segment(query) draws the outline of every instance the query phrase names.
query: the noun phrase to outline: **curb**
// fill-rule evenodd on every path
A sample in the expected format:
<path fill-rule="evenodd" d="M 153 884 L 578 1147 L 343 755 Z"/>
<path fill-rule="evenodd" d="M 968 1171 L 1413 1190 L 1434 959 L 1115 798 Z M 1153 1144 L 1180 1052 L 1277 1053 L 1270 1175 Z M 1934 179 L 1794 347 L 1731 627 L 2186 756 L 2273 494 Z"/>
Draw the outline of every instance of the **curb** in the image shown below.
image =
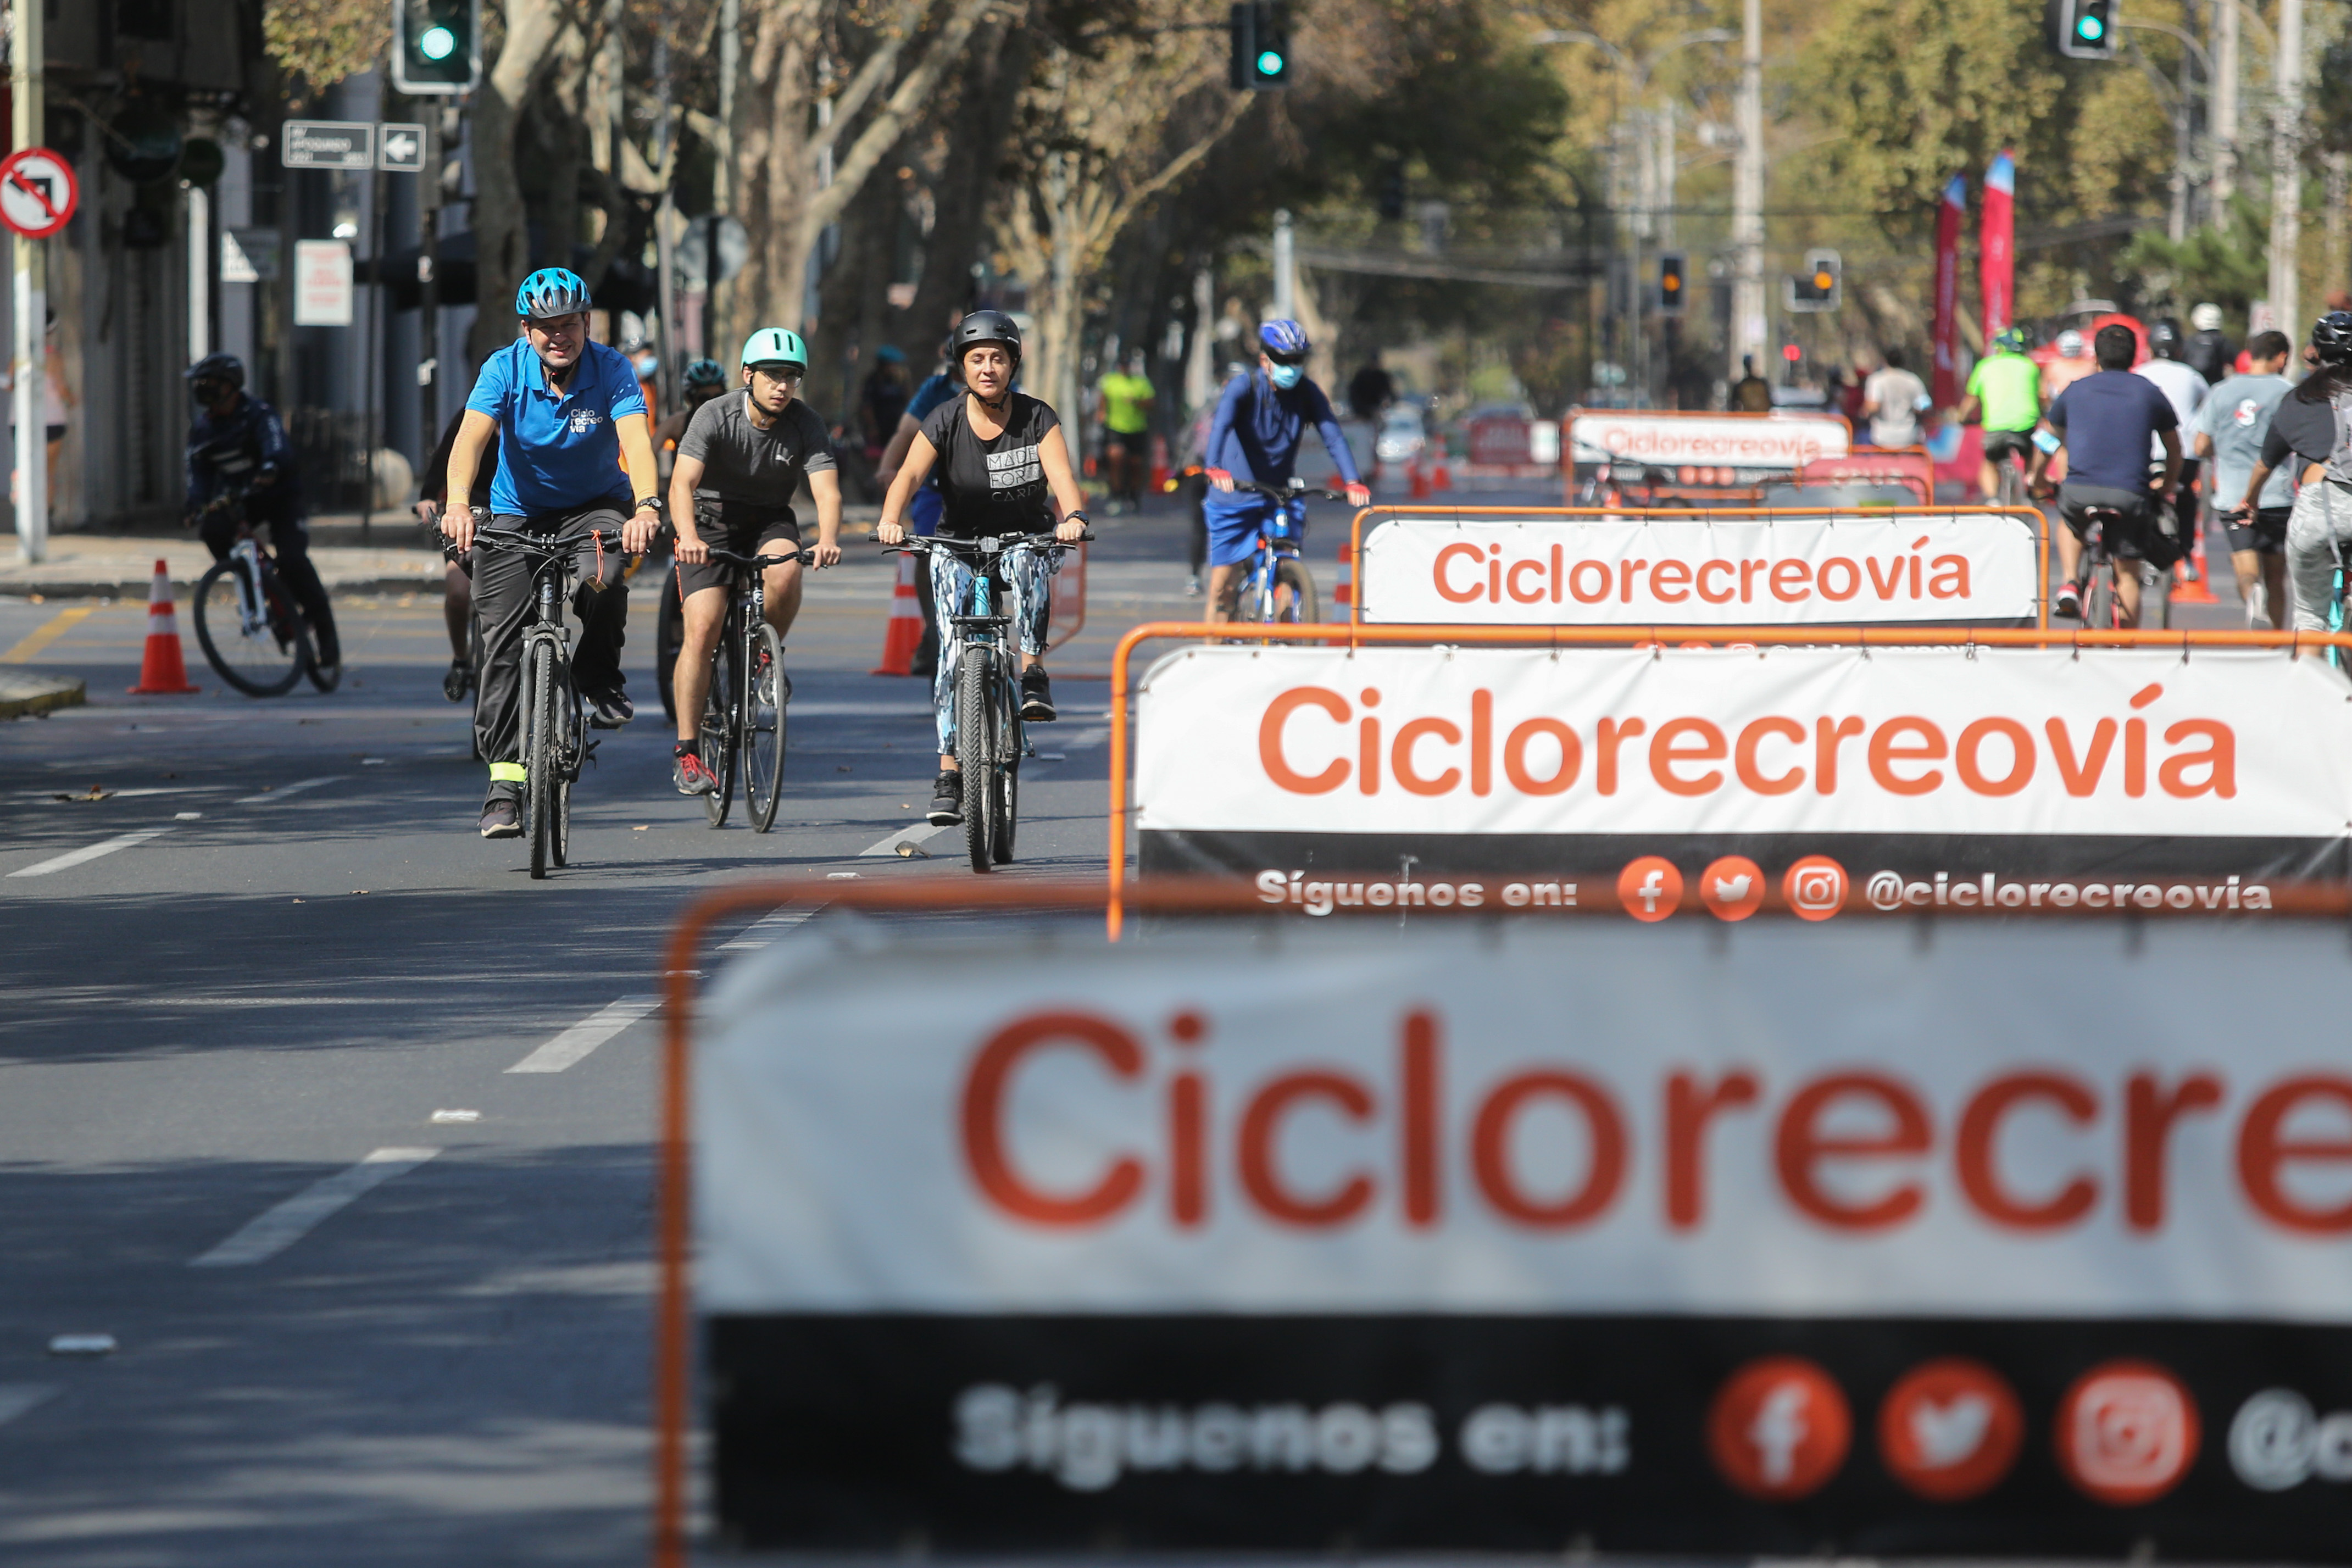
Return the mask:
<path fill-rule="evenodd" d="M 0 674 L 0 719 L 10 720 L 86 704 L 86 683 L 79 679 L 8 674 Z"/>
<path fill-rule="evenodd" d="M 143 605 L 152 586 L 152 574 L 119 581 L 12 581 L 0 578 L 0 596 L 23 598 L 37 595 L 50 600 L 103 597 L 134 598 Z M 437 568 L 430 576 L 390 576 L 325 581 L 330 595 L 441 593 L 446 579 Z M 176 598 L 185 600 L 193 591 L 194 582 L 174 579 L 172 584 Z"/>

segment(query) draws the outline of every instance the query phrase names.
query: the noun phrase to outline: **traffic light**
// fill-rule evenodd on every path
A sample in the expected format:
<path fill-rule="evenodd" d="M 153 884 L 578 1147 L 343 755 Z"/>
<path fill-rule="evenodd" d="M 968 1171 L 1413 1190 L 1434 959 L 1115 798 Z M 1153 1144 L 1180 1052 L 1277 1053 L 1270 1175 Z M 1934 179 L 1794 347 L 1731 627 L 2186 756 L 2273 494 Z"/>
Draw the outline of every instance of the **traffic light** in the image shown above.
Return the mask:
<path fill-rule="evenodd" d="M 1233 4 L 1230 12 L 1231 42 L 1230 85 L 1236 90 L 1272 90 L 1287 86 L 1290 66 L 1286 6 L 1265 0 Z"/>
<path fill-rule="evenodd" d="M 2114 0 L 2045 0 L 2045 32 L 2048 44 L 2057 54 L 2069 58 L 2105 60 L 2114 59 L 2117 52 Z"/>
<path fill-rule="evenodd" d="M 1842 259 L 1835 250 L 1817 249 L 1807 254 L 1802 270 L 1789 279 L 1787 304 L 1791 311 L 1816 312 L 1836 310 L 1842 304 Z"/>
<path fill-rule="evenodd" d="M 409 95 L 452 95 L 470 91 L 479 85 L 481 70 L 479 15 L 480 0 L 394 0 L 394 85 Z"/>
<path fill-rule="evenodd" d="M 1659 258 L 1659 286 L 1658 307 L 1662 314 L 1681 315 L 1685 311 L 1687 294 L 1685 284 L 1685 257 L 1680 253 L 1663 253 Z"/>

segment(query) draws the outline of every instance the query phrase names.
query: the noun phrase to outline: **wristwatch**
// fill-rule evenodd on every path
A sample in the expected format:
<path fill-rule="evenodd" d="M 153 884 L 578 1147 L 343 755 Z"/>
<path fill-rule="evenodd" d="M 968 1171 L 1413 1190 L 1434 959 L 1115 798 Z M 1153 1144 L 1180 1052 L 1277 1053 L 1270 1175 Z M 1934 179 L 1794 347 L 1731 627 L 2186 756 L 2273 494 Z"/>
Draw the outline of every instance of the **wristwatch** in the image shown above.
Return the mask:
<path fill-rule="evenodd" d="M 660 497 L 656 495 L 638 499 L 635 503 L 635 510 L 640 511 L 650 510 L 659 517 L 666 517 L 666 509 Z"/>

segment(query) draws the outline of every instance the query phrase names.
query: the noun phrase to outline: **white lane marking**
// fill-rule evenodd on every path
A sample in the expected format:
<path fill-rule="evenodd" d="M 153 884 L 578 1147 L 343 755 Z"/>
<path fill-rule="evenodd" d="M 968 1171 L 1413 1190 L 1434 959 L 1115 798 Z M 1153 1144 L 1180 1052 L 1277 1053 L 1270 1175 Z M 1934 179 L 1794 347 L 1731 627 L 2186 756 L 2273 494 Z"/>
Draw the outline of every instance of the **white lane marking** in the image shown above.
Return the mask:
<path fill-rule="evenodd" d="M 8 873 L 11 878 L 43 876 L 79 865 L 159 837 L 171 829 L 159 827 L 125 833 Z"/>
<path fill-rule="evenodd" d="M 103 790 L 100 799 L 126 798 L 183 795 L 193 793 L 211 793 L 221 786 L 161 786 L 157 787 L 140 787 Z M 15 798 L 37 802 L 54 802 L 58 800 L 58 791 L 15 791 Z M 91 799 L 89 795 L 68 796 L 67 803 L 81 803 Z"/>
<path fill-rule="evenodd" d="M 261 1214 L 207 1251 L 190 1260 L 190 1267 L 235 1267 L 257 1264 L 277 1255 L 334 1214 L 376 1186 L 436 1157 L 439 1148 L 378 1148 L 355 1165 L 319 1182 Z"/>
<path fill-rule="evenodd" d="M 719 945 L 721 951 L 761 950 L 793 928 L 810 919 L 816 911 L 814 906 L 777 910 L 748 927 L 735 938 Z"/>
<path fill-rule="evenodd" d="M 619 999 L 544 1043 L 508 1069 L 508 1073 L 556 1073 L 566 1069 L 660 1005 L 658 996 L 635 995 Z"/>
<path fill-rule="evenodd" d="M 897 847 L 903 843 L 919 844 L 947 830 L 947 826 L 931 825 L 926 822 L 917 822 L 892 833 L 859 852 L 860 857 L 888 857 L 897 855 Z"/>
<path fill-rule="evenodd" d="M 935 715 L 935 707 L 930 703 L 916 704 L 886 702 L 831 701 L 795 701 L 789 708 L 793 717 L 927 717 Z"/>
<path fill-rule="evenodd" d="M 58 1391 L 58 1385 L 43 1384 L 0 1384 L 0 1426 L 28 1412 L 52 1396 Z"/>
<path fill-rule="evenodd" d="M 236 799 L 234 805 L 267 804 L 282 799 L 298 793 L 341 781 L 347 775 L 326 775 L 299 781 L 276 789 Z"/>

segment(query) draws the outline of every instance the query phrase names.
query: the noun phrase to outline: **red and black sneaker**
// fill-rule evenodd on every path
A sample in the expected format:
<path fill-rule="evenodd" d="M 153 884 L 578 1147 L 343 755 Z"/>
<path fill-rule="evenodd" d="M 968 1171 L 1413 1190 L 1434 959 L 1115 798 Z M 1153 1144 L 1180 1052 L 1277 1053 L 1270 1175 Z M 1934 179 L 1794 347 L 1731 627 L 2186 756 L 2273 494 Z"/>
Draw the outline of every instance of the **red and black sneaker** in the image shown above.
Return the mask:
<path fill-rule="evenodd" d="M 697 750 L 681 747 L 676 753 L 674 782 L 679 794 L 690 796 L 708 795 L 717 790 L 717 780 L 705 765 Z"/>

